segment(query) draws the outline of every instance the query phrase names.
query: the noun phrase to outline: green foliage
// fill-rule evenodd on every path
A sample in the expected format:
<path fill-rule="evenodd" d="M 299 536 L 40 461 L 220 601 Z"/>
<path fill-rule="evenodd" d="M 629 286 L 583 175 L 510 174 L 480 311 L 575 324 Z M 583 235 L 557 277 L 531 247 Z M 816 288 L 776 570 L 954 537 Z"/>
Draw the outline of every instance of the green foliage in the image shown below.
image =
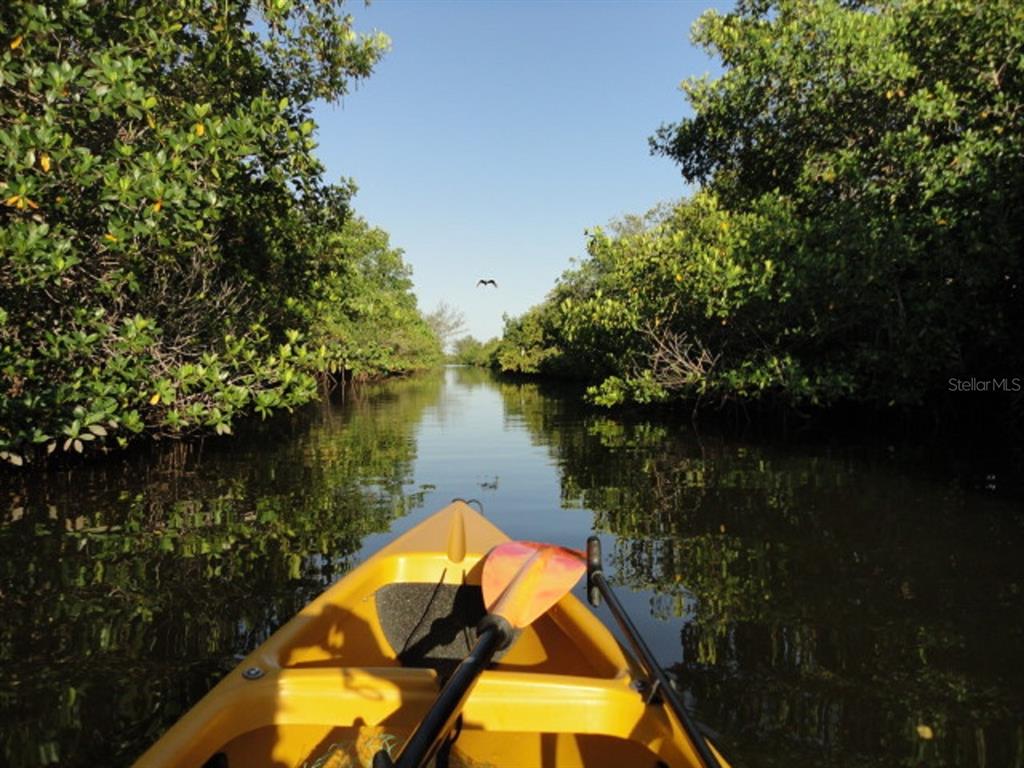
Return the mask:
<path fill-rule="evenodd" d="M 771 390 L 798 399 L 820 399 L 846 391 L 847 385 L 841 374 L 819 370 L 814 376 L 804 373 L 793 360 L 774 350 L 787 337 L 789 316 L 777 309 L 791 298 L 790 277 L 781 266 L 793 239 L 787 228 L 792 218 L 784 207 L 764 204 L 746 213 L 725 211 L 712 193 L 701 193 L 634 226 L 609 234 L 599 228 L 589 235 L 587 261 L 564 274 L 545 304 L 506 325 L 506 361 L 539 360 L 534 366 L 513 368 L 522 372 L 574 372 L 598 381 L 589 394 L 597 404 L 614 405 L 629 400 L 646 404 L 679 396 L 758 397 Z M 518 332 L 520 354 L 513 358 L 509 331 Z M 532 337 L 522 333 L 521 328 L 532 328 Z"/>
<path fill-rule="evenodd" d="M 402 250 L 390 247 L 387 232 L 369 226 L 359 217 L 348 218 L 339 231 L 327 238 L 325 251 L 321 258 L 326 265 L 316 283 L 317 298 L 313 306 L 314 316 L 311 323 L 317 330 L 311 342 L 319 345 L 324 356 L 323 366 L 332 373 L 347 371 L 357 377 L 382 373 L 407 373 L 441 361 L 440 342 L 419 311 L 412 291 L 411 270 L 402 260 Z"/>
<path fill-rule="evenodd" d="M 350 185 L 326 186 L 314 149 L 311 100 L 339 98 L 354 79 L 366 77 L 387 45 L 386 37 L 356 35 L 338 3 L 293 4 L 229 0 L 212 7 L 198 0 L 167 4 L 69 2 L 48 4 L 17 0 L 0 8 L 0 13 L 0 267 L 0 457 L 18 464 L 42 451 L 79 451 L 125 444 L 139 433 L 174 434 L 196 429 L 229 432 L 235 415 L 292 407 L 315 396 L 315 374 L 352 357 L 325 347 L 334 340 L 321 326 L 337 318 L 322 306 L 346 260 L 365 261 L 358 234 L 336 235 L 349 218 Z M 407 288 L 379 273 L 366 278 L 360 288 L 397 291 L 382 345 L 402 346 L 401 356 L 426 350 Z M 393 370 L 386 354 L 374 350 L 357 359 L 362 369 Z M 396 326 L 408 320 L 413 338 L 397 340 Z M 250 28 L 257 17 L 266 25 L 261 37 Z"/>
<path fill-rule="evenodd" d="M 501 341 L 492 354 L 492 365 L 503 372 L 535 374 L 546 370 L 545 363 L 559 355 L 559 350 L 550 342 L 552 313 L 549 305 L 545 304 L 531 310 L 519 318 L 506 317 Z"/>
<path fill-rule="evenodd" d="M 731 211 L 750 211 L 766 204 L 784 206 L 790 213 L 791 248 L 777 262 L 787 273 L 787 343 L 777 346 L 811 374 L 842 369 L 855 397 L 876 402 L 916 402 L 944 387 L 949 375 L 987 375 L 1015 369 L 1023 359 L 1015 335 L 1022 319 L 1021 266 L 1024 133 L 1019 116 L 1022 106 L 1024 19 L 1017 3 L 907 0 L 859 8 L 836 2 L 787 1 L 743 6 L 732 15 L 705 14 L 694 30 L 695 40 L 721 57 L 727 69 L 719 80 L 690 80 L 684 85 L 696 116 L 660 130 L 653 147 L 680 163 L 685 178 L 705 183 Z"/>
<path fill-rule="evenodd" d="M 704 186 L 691 200 L 589 234 L 587 260 L 564 275 L 545 304 L 508 323 L 501 367 L 526 372 L 572 372 L 596 382 L 590 397 L 602 404 L 675 398 L 747 399 L 769 397 L 791 403 L 833 403 L 844 398 L 877 405 L 918 404 L 946 390 L 949 377 L 1004 377 L 1024 366 L 1017 330 L 1024 321 L 1022 250 L 1024 243 L 1024 134 L 1022 112 L 1024 17 L 1015 3 L 907 0 L 866 6 L 825 0 L 741 3 L 734 14 L 706 13 L 694 29 L 694 39 L 722 59 L 726 71 L 719 79 L 696 78 L 683 84 L 695 116 L 663 128 L 652 141 L 654 149 L 678 162 L 686 179 Z"/>
<path fill-rule="evenodd" d="M 455 341 L 453 353 L 450 357 L 451 361 L 458 364 L 477 367 L 490 367 L 499 344 L 499 339 L 493 338 L 485 342 L 481 342 L 471 336 L 465 336 Z"/>

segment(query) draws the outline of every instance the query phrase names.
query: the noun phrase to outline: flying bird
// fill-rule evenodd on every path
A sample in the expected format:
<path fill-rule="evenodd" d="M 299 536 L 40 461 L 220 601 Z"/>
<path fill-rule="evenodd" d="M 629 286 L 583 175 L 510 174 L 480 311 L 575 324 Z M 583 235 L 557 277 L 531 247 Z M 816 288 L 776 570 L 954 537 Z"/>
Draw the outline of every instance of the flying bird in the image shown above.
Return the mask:
<path fill-rule="evenodd" d="M 496 288 L 498 287 L 496 281 L 492 279 L 479 279 L 476 285 L 477 287 L 490 285 Z"/>

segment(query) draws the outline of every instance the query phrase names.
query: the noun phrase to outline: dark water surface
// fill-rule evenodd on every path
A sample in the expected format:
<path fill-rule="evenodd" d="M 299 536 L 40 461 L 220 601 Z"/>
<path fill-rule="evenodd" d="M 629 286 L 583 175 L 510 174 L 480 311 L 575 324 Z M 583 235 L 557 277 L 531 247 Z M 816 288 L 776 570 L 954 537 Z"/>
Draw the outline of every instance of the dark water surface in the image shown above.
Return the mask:
<path fill-rule="evenodd" d="M 354 563 L 456 496 L 480 498 L 489 517 L 512 536 L 581 547 L 592 530 L 604 536 L 606 560 L 634 617 L 703 720 L 717 730 L 739 766 L 956 766 L 1021 768 L 1024 764 L 1024 521 L 1019 504 L 973 490 L 883 448 L 784 445 L 696 435 L 688 423 L 593 412 L 533 384 L 497 382 L 478 370 L 449 369 L 442 374 L 378 386 L 205 446 L 69 469 L 41 477 L 0 476 L 0 763 L 13 766 L 126 765 L 246 653 Z"/>

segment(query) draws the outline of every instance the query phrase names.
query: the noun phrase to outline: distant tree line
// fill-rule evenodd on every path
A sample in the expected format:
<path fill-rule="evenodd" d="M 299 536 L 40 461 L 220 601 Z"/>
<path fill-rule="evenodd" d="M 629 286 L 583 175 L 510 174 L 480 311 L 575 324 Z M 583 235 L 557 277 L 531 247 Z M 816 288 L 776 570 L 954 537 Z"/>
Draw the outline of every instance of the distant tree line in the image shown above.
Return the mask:
<path fill-rule="evenodd" d="M 390 43 L 383 34 L 357 35 L 340 3 L 239 0 L 138 3 L 125 0 L 48 3 L 15 0 L 0 5 L 0 459 L 16 464 L 51 454 L 78 453 L 125 445 L 137 435 L 174 435 L 198 430 L 228 433 L 237 414 L 291 408 L 316 396 L 317 378 L 407 372 L 439 361 L 441 346 L 415 305 L 408 268 L 385 234 L 352 214 L 353 183 L 328 184 L 316 156 L 311 106 L 316 99 L 335 100 L 371 71 Z"/>
<path fill-rule="evenodd" d="M 723 62 L 722 77 L 690 79 L 683 86 L 694 115 L 661 128 L 651 140 L 652 151 L 675 161 L 699 190 L 688 200 L 588 233 L 586 260 L 562 276 L 544 303 L 507 322 L 489 361 L 504 371 L 589 376 L 593 401 L 605 404 L 672 400 L 774 400 L 794 404 L 922 404 L 946 389 L 950 377 L 1001 378 L 1024 372 L 1022 241 L 1024 230 L 1024 14 L 1013 0 L 898 0 L 858 3 L 830 0 L 744 0 L 731 14 L 705 13 L 693 29 L 694 39 Z"/>
<path fill-rule="evenodd" d="M 471 336 L 463 336 L 455 341 L 453 351 L 449 357 L 450 361 L 457 364 L 480 367 L 492 367 L 495 363 L 495 354 L 501 343 L 498 338 L 492 338 L 484 343 Z"/>

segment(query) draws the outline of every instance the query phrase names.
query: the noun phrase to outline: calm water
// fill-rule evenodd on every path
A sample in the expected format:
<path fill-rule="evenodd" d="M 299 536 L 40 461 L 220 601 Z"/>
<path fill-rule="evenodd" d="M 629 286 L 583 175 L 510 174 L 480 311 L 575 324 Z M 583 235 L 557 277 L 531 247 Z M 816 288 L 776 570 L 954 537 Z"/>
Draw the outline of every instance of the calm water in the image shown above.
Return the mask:
<path fill-rule="evenodd" d="M 480 371 L 453 368 L 434 376 L 373 387 L 228 439 L 31 478 L 0 477 L 0 762 L 14 766 L 127 765 L 226 671 L 320 590 L 369 553 L 454 497 L 478 497 L 489 516 L 510 535 L 581 547 L 592 530 L 604 536 L 606 558 L 629 608 L 703 720 L 719 732 L 737 764 L 751 766 L 1024 766 L 1024 520 L 1020 505 L 968 490 L 886 450 L 764 444 L 697 435 L 685 424 L 588 411 L 533 384 L 496 382 Z"/>

